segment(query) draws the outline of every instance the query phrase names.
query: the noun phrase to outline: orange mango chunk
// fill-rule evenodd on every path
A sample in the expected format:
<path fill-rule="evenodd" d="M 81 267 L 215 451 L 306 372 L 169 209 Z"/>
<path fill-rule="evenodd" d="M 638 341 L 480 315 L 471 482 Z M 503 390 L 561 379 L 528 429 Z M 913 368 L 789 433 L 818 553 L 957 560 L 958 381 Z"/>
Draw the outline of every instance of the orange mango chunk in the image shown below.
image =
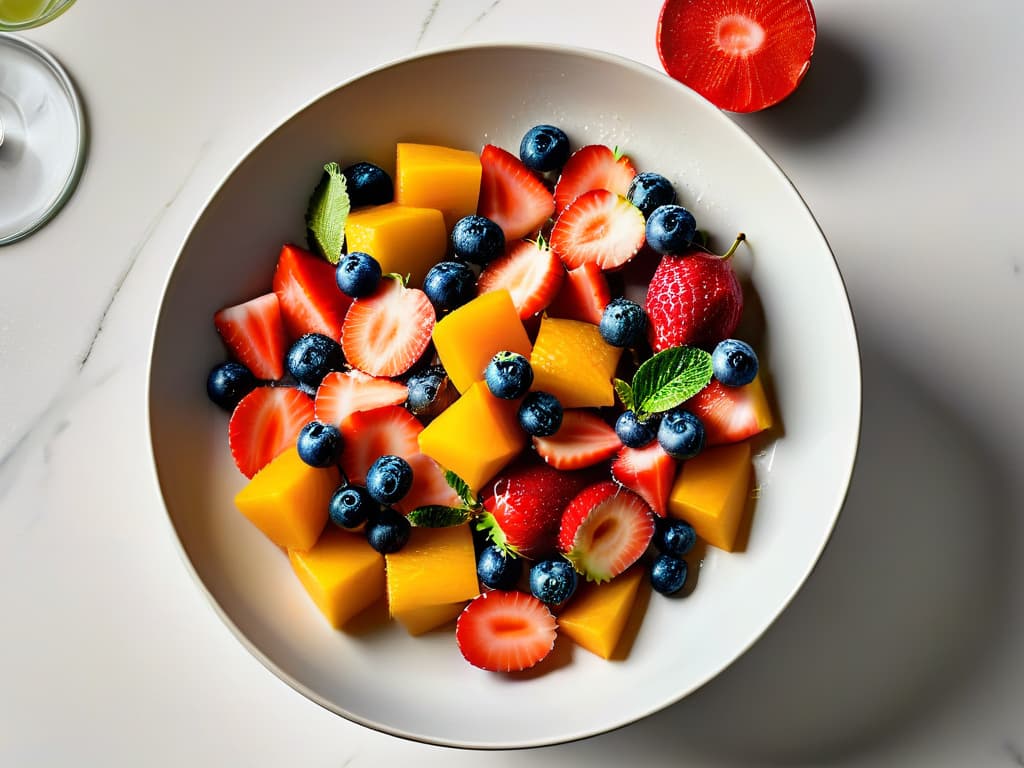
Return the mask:
<path fill-rule="evenodd" d="M 289 550 L 289 557 L 293 569 L 308 593 L 322 613 L 335 628 L 341 628 L 352 618 L 385 595 L 385 561 L 383 556 L 372 548 L 361 534 L 346 532 L 331 525 L 309 551 Z"/>
<path fill-rule="evenodd" d="M 604 659 L 611 659 L 627 625 L 644 573 L 643 567 L 635 566 L 607 583 L 581 583 L 578 591 L 566 607 L 558 614 L 558 629 L 579 645 Z"/>
<path fill-rule="evenodd" d="M 341 481 L 337 467 L 315 468 L 301 461 L 294 445 L 280 454 L 256 474 L 234 499 L 236 507 L 275 544 L 286 549 L 307 550 L 315 544 L 326 523 L 330 498 Z"/>
<path fill-rule="evenodd" d="M 531 352 L 531 344 L 508 291 L 503 289 L 482 294 L 438 321 L 433 331 L 433 341 L 438 355 L 452 382 L 460 392 L 466 392 L 472 384 L 483 379 L 484 371 L 495 353 L 506 350 L 520 353 L 529 359 Z"/>
<path fill-rule="evenodd" d="M 457 617 L 465 608 L 467 600 L 454 603 L 436 606 L 427 606 L 402 613 L 393 617 L 401 624 L 410 635 L 418 636 L 443 626 Z"/>
<path fill-rule="evenodd" d="M 484 382 L 477 382 L 419 433 L 418 439 L 420 450 L 444 468 L 458 474 L 475 493 L 522 450 L 528 437 L 518 424 L 518 402 L 499 399 L 492 395 Z"/>
<path fill-rule="evenodd" d="M 397 148 L 396 175 L 396 202 L 406 205 L 438 209 L 442 212 L 446 228 L 449 232 L 460 218 L 476 213 L 481 181 L 481 163 L 477 153 L 440 146 L 411 143 L 398 143 Z"/>
<path fill-rule="evenodd" d="M 410 276 L 409 286 L 420 287 L 426 274 L 433 265 L 444 259 L 447 249 L 447 234 L 441 213 L 437 209 L 388 203 L 383 205 L 361 208 L 350 213 L 345 226 L 348 253 L 359 251 L 370 254 L 378 261 L 384 274 L 393 273 Z"/>
<path fill-rule="evenodd" d="M 601 337 L 597 326 L 586 322 L 544 316 L 541 322 L 530 359 L 534 374 L 533 390 L 549 392 L 557 397 L 564 408 L 576 408 L 613 405 L 615 401 L 612 381 L 622 350 L 606 343 Z"/>
<path fill-rule="evenodd" d="M 692 526 L 699 537 L 711 545 L 727 551 L 734 551 L 738 533 L 749 495 L 752 472 L 750 441 L 745 441 L 728 445 L 706 448 L 695 457 L 684 462 L 669 495 L 668 510 L 670 515 L 684 520 Z"/>

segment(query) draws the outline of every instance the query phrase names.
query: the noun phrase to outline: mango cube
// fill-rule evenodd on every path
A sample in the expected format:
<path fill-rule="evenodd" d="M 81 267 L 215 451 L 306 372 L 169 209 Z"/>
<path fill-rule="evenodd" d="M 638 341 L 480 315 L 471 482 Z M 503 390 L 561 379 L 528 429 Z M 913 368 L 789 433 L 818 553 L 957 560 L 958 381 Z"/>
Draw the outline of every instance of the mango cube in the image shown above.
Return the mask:
<path fill-rule="evenodd" d="M 396 175 L 396 201 L 404 205 L 438 209 L 442 212 L 446 228 L 450 232 L 455 223 L 462 217 L 476 213 L 481 182 L 481 163 L 477 153 L 440 146 L 411 143 L 398 143 L 397 148 Z"/>
<path fill-rule="evenodd" d="M 409 286 L 419 287 L 430 268 L 445 257 L 447 249 L 447 234 L 441 213 L 435 209 L 389 203 L 382 205 L 363 208 L 350 213 L 345 226 L 347 252 L 361 251 L 370 254 L 379 262 L 384 274 L 393 273 L 410 276 Z"/>
<path fill-rule="evenodd" d="M 622 350 L 608 344 L 602 339 L 597 326 L 586 322 L 544 316 L 541 322 L 530 360 L 534 374 L 533 390 L 548 392 L 556 396 L 564 408 L 596 407 L 614 405 L 615 399 L 612 382 Z"/>
<path fill-rule="evenodd" d="M 337 467 L 315 468 L 302 461 L 294 445 L 280 454 L 256 474 L 234 499 L 236 507 L 272 541 L 281 548 L 307 550 L 315 544 L 327 521 L 329 500 L 340 482 L 340 475 Z"/>
<path fill-rule="evenodd" d="M 734 551 L 740 526 L 748 500 L 752 471 L 750 442 L 745 441 L 728 445 L 706 448 L 695 457 L 684 462 L 669 495 L 668 511 L 671 516 L 683 519 L 693 527 L 699 537 L 711 545 L 727 551 Z"/>
<path fill-rule="evenodd" d="M 560 612 L 557 620 L 560 632 L 564 633 L 580 646 L 605 659 L 612 658 L 626 627 L 645 571 L 637 565 L 609 582 L 600 584 L 588 582 L 580 585 L 579 590 L 566 607 Z"/>

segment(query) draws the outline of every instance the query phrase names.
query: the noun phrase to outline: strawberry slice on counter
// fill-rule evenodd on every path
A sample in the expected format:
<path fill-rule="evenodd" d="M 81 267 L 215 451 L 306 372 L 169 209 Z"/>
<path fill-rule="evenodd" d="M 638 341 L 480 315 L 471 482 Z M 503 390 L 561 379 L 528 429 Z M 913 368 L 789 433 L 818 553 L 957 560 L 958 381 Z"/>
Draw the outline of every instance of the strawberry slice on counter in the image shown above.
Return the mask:
<path fill-rule="evenodd" d="M 483 148 L 480 159 L 482 167 L 478 214 L 494 221 L 502 228 L 507 243 L 537 232 L 554 213 L 555 204 L 551 193 L 539 179 L 514 155 L 489 143 Z"/>
<path fill-rule="evenodd" d="M 612 298 L 607 279 L 599 266 L 593 262 L 587 262 L 567 272 L 561 289 L 549 306 L 547 312 L 552 317 L 578 320 L 599 325 L 605 308 Z"/>
<path fill-rule="evenodd" d="M 654 513 L 660 517 L 666 517 L 668 499 L 677 471 L 677 462 L 656 442 L 642 448 L 622 447 L 611 466 L 611 472 L 614 479 L 640 496 L 649 504 Z"/>
<path fill-rule="evenodd" d="M 229 447 L 237 467 L 247 478 L 251 478 L 272 460 L 295 442 L 301 429 L 314 419 L 313 399 L 298 389 L 283 387 L 258 387 L 244 397 L 234 410 L 228 424 Z"/>
<path fill-rule="evenodd" d="M 385 378 L 374 377 L 355 369 L 343 372 L 333 372 L 324 377 L 316 393 L 315 404 L 315 416 L 317 421 L 338 426 L 353 412 L 371 410 L 388 405 L 401 405 L 407 399 L 408 389 L 405 384 Z"/>
<path fill-rule="evenodd" d="M 594 263 L 604 271 L 624 265 L 638 253 L 645 241 L 645 221 L 642 213 L 625 198 L 609 190 L 595 189 L 582 194 L 560 215 L 551 232 L 551 248 L 568 269 L 575 269 L 587 263 Z"/>
<path fill-rule="evenodd" d="M 553 648 L 557 632 L 556 621 L 547 606 L 532 595 L 517 591 L 489 590 L 474 598 L 459 615 L 456 626 L 456 642 L 465 659 L 478 668 L 491 671 L 514 672 L 530 668 L 545 658 Z"/>
<path fill-rule="evenodd" d="M 563 470 L 582 469 L 606 460 L 616 453 L 623 446 L 614 429 L 595 413 L 587 409 L 569 409 L 564 411 L 562 425 L 552 437 L 532 437 L 535 449 L 545 462 L 556 469 Z"/>
<path fill-rule="evenodd" d="M 526 319 L 545 309 L 559 292 L 565 278 L 565 271 L 559 259 L 544 241 L 527 241 L 523 240 L 511 245 L 506 254 L 488 265 L 480 274 L 477 285 L 478 294 L 503 289 L 508 290 L 521 319 Z"/>
<path fill-rule="evenodd" d="M 714 379 L 695 396 L 686 401 L 683 407 L 698 417 L 705 427 L 705 445 L 710 446 L 736 442 L 749 438 L 771 427 L 773 423 L 771 409 L 759 378 L 742 387 L 727 387 Z"/>
<path fill-rule="evenodd" d="M 627 195 L 631 183 L 637 172 L 628 157 L 618 154 L 607 146 L 594 144 L 582 147 L 571 156 L 564 167 L 555 188 L 554 194 L 556 210 L 561 213 L 579 196 L 592 190 L 603 189 L 623 197 Z"/>
<path fill-rule="evenodd" d="M 352 300 L 338 289 L 335 278 L 335 268 L 322 258 L 292 245 L 284 245 L 281 250 L 273 278 L 273 290 L 278 298 L 285 327 L 290 339 L 295 340 L 307 333 L 320 333 L 336 341 L 340 338 L 343 319 Z"/>
<path fill-rule="evenodd" d="M 434 307 L 423 291 L 405 286 L 400 279 L 390 277 L 381 280 L 377 290 L 368 297 L 354 300 L 346 314 L 341 333 L 341 345 L 346 358 L 351 365 L 370 375 L 390 377 L 405 373 L 421 356 L 429 345 L 436 318 Z"/>
<path fill-rule="evenodd" d="M 258 378 L 266 380 L 275 380 L 283 377 L 287 340 L 278 299 L 274 293 L 269 293 L 240 304 L 224 308 L 214 314 L 215 327 L 231 354 Z"/>

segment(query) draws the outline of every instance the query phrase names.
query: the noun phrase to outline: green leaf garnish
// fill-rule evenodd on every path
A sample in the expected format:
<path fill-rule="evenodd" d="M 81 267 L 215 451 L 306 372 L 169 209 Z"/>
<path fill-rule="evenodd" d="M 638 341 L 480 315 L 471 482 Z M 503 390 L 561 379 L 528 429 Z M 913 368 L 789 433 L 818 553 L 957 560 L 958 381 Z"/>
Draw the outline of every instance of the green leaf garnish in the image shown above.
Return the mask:
<path fill-rule="evenodd" d="M 636 416 L 643 421 L 651 414 L 670 410 L 696 394 L 710 382 L 712 375 L 711 354 L 696 347 L 682 346 L 668 349 L 656 354 L 642 364 L 635 374 L 632 387 Z"/>
<path fill-rule="evenodd" d="M 634 393 L 632 388 L 628 382 L 614 377 L 612 381 L 615 393 L 617 394 L 623 406 L 628 410 L 634 410 Z"/>
<path fill-rule="evenodd" d="M 345 226 L 350 209 L 350 202 L 345 178 L 338 164 L 333 162 L 325 165 L 323 176 L 312 194 L 306 216 L 307 233 L 311 248 L 316 251 L 334 265 L 340 260 L 345 234 Z"/>
<path fill-rule="evenodd" d="M 475 526 L 478 530 L 486 534 L 495 546 L 496 546 L 505 554 L 518 557 L 519 553 L 518 549 L 508 541 L 504 532 L 501 528 L 493 514 L 489 512 L 485 512 L 476 519 Z"/>
<path fill-rule="evenodd" d="M 429 505 L 417 508 L 408 513 L 409 522 L 414 526 L 428 528 L 438 528 L 449 527 L 463 524 L 471 518 L 471 510 L 464 508 L 451 507 L 440 505 Z"/>
<path fill-rule="evenodd" d="M 460 477 L 455 473 L 450 470 L 445 470 L 444 476 L 447 483 L 455 492 L 466 507 L 472 509 L 479 506 L 479 502 L 469 485 Z"/>

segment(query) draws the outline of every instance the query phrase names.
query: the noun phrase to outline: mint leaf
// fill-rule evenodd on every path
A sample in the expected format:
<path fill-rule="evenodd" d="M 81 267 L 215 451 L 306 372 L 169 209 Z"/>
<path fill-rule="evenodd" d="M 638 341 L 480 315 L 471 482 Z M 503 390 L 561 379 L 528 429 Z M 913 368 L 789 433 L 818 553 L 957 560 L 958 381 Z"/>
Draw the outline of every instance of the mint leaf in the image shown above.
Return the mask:
<path fill-rule="evenodd" d="M 447 483 L 455 492 L 466 506 L 472 509 L 478 506 L 479 502 L 466 482 L 455 473 L 449 470 L 445 470 L 444 476 Z"/>
<path fill-rule="evenodd" d="M 670 410 L 696 394 L 709 383 L 712 375 L 711 354 L 696 347 L 682 346 L 668 349 L 658 353 L 643 363 L 635 374 L 633 382 L 633 394 L 636 414 L 641 420 L 651 414 Z"/>
<path fill-rule="evenodd" d="M 612 381 L 614 389 L 624 407 L 628 410 L 633 410 L 635 405 L 634 400 L 634 393 L 632 388 L 628 382 L 614 377 Z"/>
<path fill-rule="evenodd" d="M 340 259 L 345 233 L 345 225 L 350 209 L 350 202 L 345 178 L 336 162 L 325 164 L 323 176 L 312 194 L 306 216 L 307 233 L 311 248 L 327 259 L 331 264 L 337 264 Z"/>
<path fill-rule="evenodd" d="M 440 528 L 460 525 L 468 521 L 471 515 L 470 510 L 463 508 L 449 507 L 441 505 L 429 505 L 413 509 L 408 515 L 409 522 L 414 526 L 428 528 Z"/>

